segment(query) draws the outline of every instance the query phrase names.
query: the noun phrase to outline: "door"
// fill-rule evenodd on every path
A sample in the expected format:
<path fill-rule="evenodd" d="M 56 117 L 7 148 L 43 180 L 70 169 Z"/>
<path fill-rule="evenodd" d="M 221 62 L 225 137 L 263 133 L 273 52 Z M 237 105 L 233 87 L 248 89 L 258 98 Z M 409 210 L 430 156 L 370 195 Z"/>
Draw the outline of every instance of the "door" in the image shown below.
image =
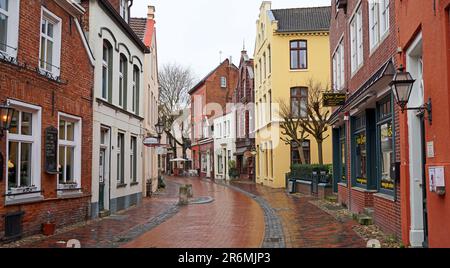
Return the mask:
<path fill-rule="evenodd" d="M 100 149 L 99 162 L 99 211 L 104 211 L 105 209 L 105 172 L 106 160 L 105 162 L 106 156 L 106 150 L 103 148 Z"/>

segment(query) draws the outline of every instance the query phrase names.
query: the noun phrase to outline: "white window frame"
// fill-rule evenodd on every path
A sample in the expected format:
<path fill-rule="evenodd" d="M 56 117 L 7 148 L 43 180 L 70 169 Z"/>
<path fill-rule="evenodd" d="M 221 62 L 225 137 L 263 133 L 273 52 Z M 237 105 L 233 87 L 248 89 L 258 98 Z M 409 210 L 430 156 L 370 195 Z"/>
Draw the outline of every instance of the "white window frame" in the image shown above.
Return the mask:
<path fill-rule="evenodd" d="M 385 38 L 389 32 L 390 22 L 390 17 L 389 19 L 390 12 L 389 7 L 390 9 L 390 0 L 369 0 L 369 26 L 370 48 L 372 53 Z"/>
<path fill-rule="evenodd" d="M 334 91 L 339 91 L 344 87 L 345 83 L 345 66 L 344 43 L 343 38 L 342 38 L 337 47 L 333 56 L 333 83 Z"/>
<path fill-rule="evenodd" d="M 137 136 L 133 135 L 131 135 L 130 138 L 130 179 L 131 183 L 137 183 L 138 181 L 138 176 L 137 172 L 138 168 L 137 164 L 138 148 L 138 140 Z M 133 139 L 134 141 L 134 148 L 133 145 Z"/>
<path fill-rule="evenodd" d="M 118 106 L 122 108 L 126 107 L 125 102 L 125 95 L 127 91 L 126 89 L 127 85 L 128 75 L 127 71 L 128 69 L 127 63 L 128 65 L 128 60 L 125 55 L 121 54 L 119 56 L 119 99 Z M 105 67 L 105 63 L 103 60 L 103 64 Z M 122 62 L 124 62 L 124 64 L 122 67 Z"/>
<path fill-rule="evenodd" d="M 41 8 L 40 33 L 39 58 L 39 68 L 41 72 L 45 73 L 49 73 L 57 77 L 61 76 L 60 75 L 60 63 L 61 51 L 62 29 L 62 20 L 57 16 L 48 10 L 44 7 Z M 52 63 L 46 62 L 47 54 L 47 46 L 45 46 L 45 55 L 42 55 L 42 38 L 46 42 L 50 41 L 53 42 L 53 48 Z M 46 34 L 42 33 L 42 23 L 44 19 L 54 24 L 53 31 L 53 37 L 51 37 Z M 47 66 L 42 67 L 41 65 L 44 61 L 44 65 L 50 64 L 50 70 L 47 69 Z"/>
<path fill-rule="evenodd" d="M 220 80 L 221 86 L 221 88 L 227 88 L 227 78 L 224 76 L 222 76 Z"/>
<path fill-rule="evenodd" d="M 126 0 L 120 0 L 120 15 L 128 24 L 128 3 L 127 5 L 128 1 Z"/>
<path fill-rule="evenodd" d="M 362 9 L 362 5 L 360 4 L 352 18 L 350 22 L 350 32 L 351 54 L 351 70 L 352 74 L 355 74 L 363 64 L 363 59 L 364 49 L 363 44 Z"/>
<path fill-rule="evenodd" d="M 117 144 L 116 151 L 117 169 L 116 173 L 117 171 L 116 181 L 118 185 L 121 184 L 125 184 L 125 156 L 124 158 L 126 142 L 125 141 L 125 136 L 126 136 L 124 132 L 119 131 L 117 134 L 116 143 Z M 122 138 L 122 142 L 124 143 L 119 143 L 119 136 L 123 137 Z M 123 174 L 123 178 L 122 179 L 121 174 Z"/>
<path fill-rule="evenodd" d="M 82 118 L 63 113 L 59 112 L 58 115 L 58 127 L 62 119 L 63 121 L 73 123 L 74 129 L 74 140 L 70 141 L 66 139 L 60 139 L 58 132 L 58 163 L 59 161 L 60 152 L 59 147 L 61 146 L 70 147 L 74 148 L 74 153 L 73 158 L 74 156 L 73 171 L 73 181 L 77 183 L 77 188 L 81 188 L 81 162 L 82 154 L 81 156 L 82 151 L 81 146 L 82 148 Z M 58 175 L 57 183 L 58 189 L 62 188 L 59 181 L 61 174 Z M 65 135 L 67 135 L 67 125 L 65 125 Z M 65 183 L 67 178 L 64 178 Z M 65 162 L 68 160 L 65 158 Z M 65 174 L 62 175 L 65 176 Z"/>
<path fill-rule="evenodd" d="M 0 59 L 7 57 L 17 58 L 18 45 L 19 27 L 19 20 L 20 0 L 9 0 L 8 3 L 8 11 L 0 9 L 0 14 L 1 14 L 7 17 L 7 30 L 5 51 L 1 50 L 0 53 Z"/>
<path fill-rule="evenodd" d="M 131 99 L 132 103 L 131 107 L 131 111 L 137 114 L 138 114 L 139 107 L 138 100 L 138 95 L 140 91 L 140 84 L 141 86 L 140 79 L 141 75 L 140 74 L 140 69 L 135 65 L 134 64 L 133 71 L 132 90 L 132 97 Z"/>
<path fill-rule="evenodd" d="M 33 185 L 37 188 L 36 191 L 41 191 L 41 124 L 42 109 L 41 107 L 18 101 L 14 100 L 8 100 L 11 107 L 17 110 L 33 114 L 32 115 L 32 136 L 26 136 L 18 134 L 6 133 L 6 149 L 5 164 L 6 170 L 8 170 L 9 148 L 9 142 L 11 141 L 32 143 L 32 153 L 31 157 L 32 161 L 31 170 L 31 185 Z M 32 193 L 34 194 L 29 194 L 14 196 L 6 196 L 6 202 L 11 202 L 23 199 L 38 197 L 42 195 L 39 193 Z M 6 176 L 5 189 L 5 194 L 8 194 L 8 176 Z"/>

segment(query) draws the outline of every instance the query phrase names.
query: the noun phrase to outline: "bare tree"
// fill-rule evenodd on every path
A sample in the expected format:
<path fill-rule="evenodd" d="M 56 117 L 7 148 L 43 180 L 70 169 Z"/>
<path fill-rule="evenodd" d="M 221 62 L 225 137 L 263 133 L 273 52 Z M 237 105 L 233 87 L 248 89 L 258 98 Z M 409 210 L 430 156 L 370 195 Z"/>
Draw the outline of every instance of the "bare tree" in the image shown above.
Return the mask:
<path fill-rule="evenodd" d="M 328 91 L 328 85 L 324 87 L 322 83 L 314 80 L 315 79 L 310 79 L 308 83 L 308 101 L 305 106 L 305 110 L 306 116 L 300 117 L 299 118 L 301 128 L 307 133 L 311 135 L 316 141 L 318 145 L 318 152 L 319 164 L 323 164 L 323 142 L 330 136 L 325 134 L 329 128 L 328 120 L 330 115 L 330 109 L 323 106 L 323 92 Z"/>
<path fill-rule="evenodd" d="M 194 76 L 190 68 L 186 68 L 177 64 L 170 63 L 163 66 L 158 75 L 160 87 L 159 98 L 160 105 L 159 106 L 159 117 L 165 124 L 165 134 L 173 141 L 171 145 L 176 157 L 177 155 L 176 148 L 177 144 L 183 148 L 184 158 L 186 149 L 190 147 L 188 138 L 184 135 L 178 136 L 173 129 L 179 126 L 175 123 L 183 116 L 186 116 L 183 111 L 190 105 L 190 97 L 188 93 L 194 83 Z"/>
<path fill-rule="evenodd" d="M 306 164 L 306 160 L 305 155 L 303 149 L 303 144 L 308 137 L 307 133 L 301 126 L 301 122 L 299 119 L 297 114 L 291 109 L 291 105 L 287 103 L 284 99 L 278 99 L 279 107 L 279 115 L 282 120 L 280 124 L 281 132 L 282 135 L 280 139 L 288 145 L 293 145 L 291 144 L 295 143 L 299 146 L 297 146 L 301 164 Z"/>

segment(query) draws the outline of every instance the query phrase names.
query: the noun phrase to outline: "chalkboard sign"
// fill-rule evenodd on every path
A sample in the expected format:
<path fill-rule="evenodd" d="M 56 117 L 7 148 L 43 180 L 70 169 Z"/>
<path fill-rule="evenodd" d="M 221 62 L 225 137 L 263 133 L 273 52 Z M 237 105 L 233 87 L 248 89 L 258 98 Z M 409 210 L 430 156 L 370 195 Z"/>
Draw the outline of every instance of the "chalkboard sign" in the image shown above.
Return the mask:
<path fill-rule="evenodd" d="M 323 106 L 326 107 L 335 107 L 344 105 L 346 101 L 346 94 L 334 93 L 324 93 L 323 96 L 323 102 L 324 102 Z"/>
<path fill-rule="evenodd" d="M 58 146 L 58 129 L 57 129 L 53 127 L 50 127 L 45 130 L 45 169 L 47 173 L 52 174 L 58 174 L 57 152 Z"/>

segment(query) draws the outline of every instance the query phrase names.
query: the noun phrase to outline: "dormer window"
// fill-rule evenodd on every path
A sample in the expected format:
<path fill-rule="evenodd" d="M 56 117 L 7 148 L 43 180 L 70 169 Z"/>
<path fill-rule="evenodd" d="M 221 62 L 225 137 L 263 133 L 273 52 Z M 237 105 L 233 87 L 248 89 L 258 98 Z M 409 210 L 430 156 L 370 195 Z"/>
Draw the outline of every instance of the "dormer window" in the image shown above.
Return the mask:
<path fill-rule="evenodd" d="M 336 5 L 337 9 L 344 9 L 345 12 L 347 7 L 347 2 L 349 1 L 345 0 L 336 0 Z"/>
<path fill-rule="evenodd" d="M 128 24 L 128 17 L 129 19 L 128 12 L 129 14 L 128 0 L 120 0 L 120 15 Z"/>
<path fill-rule="evenodd" d="M 221 81 L 220 79 L 221 83 L 221 88 L 227 88 L 227 81 L 226 77 L 221 77 Z"/>

